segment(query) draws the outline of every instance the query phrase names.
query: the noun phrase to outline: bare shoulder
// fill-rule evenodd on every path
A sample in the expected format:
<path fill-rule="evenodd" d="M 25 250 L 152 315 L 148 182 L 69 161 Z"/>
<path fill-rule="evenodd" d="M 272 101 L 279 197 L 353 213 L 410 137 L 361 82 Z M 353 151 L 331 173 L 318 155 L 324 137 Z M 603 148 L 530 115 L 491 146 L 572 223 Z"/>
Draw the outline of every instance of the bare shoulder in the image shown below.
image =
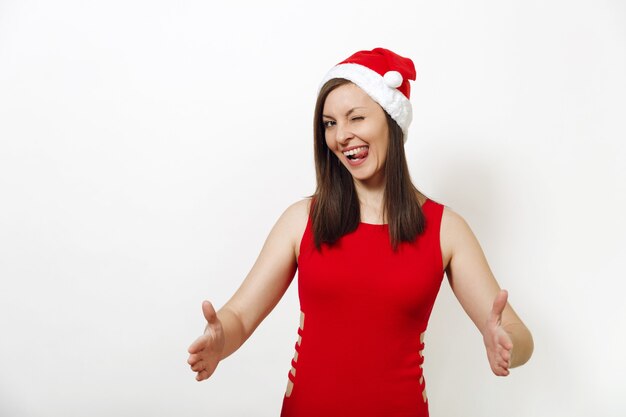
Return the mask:
<path fill-rule="evenodd" d="M 292 204 L 282 213 L 275 226 L 273 232 L 280 234 L 283 238 L 288 239 L 293 251 L 294 256 L 297 258 L 299 251 L 300 242 L 306 228 L 311 203 L 311 199 L 307 198 L 298 201 Z"/>
<path fill-rule="evenodd" d="M 440 238 L 444 266 L 448 265 L 454 253 L 455 249 L 461 245 L 465 245 L 475 240 L 474 234 L 465 219 L 459 214 L 447 206 L 444 206 L 441 223 Z"/>
<path fill-rule="evenodd" d="M 469 226 L 463 217 L 458 213 L 453 210 L 447 206 L 444 207 L 442 218 L 441 232 L 453 235 L 457 233 L 469 230 Z"/>
<path fill-rule="evenodd" d="M 311 198 L 306 198 L 298 201 L 290 205 L 284 212 L 281 216 L 280 221 L 287 223 L 290 226 L 297 229 L 301 227 L 303 231 L 306 226 L 310 208 Z"/>

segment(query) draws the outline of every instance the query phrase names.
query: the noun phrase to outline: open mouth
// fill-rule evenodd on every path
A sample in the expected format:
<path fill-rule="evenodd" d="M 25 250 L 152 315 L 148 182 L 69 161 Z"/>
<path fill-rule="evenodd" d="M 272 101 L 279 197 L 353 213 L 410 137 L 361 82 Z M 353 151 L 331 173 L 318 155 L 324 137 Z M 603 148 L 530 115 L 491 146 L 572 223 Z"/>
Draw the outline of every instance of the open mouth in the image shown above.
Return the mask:
<path fill-rule="evenodd" d="M 356 162 L 361 160 L 367 157 L 368 155 L 369 147 L 367 146 L 362 146 L 346 151 L 342 152 L 346 157 L 348 160 Z"/>

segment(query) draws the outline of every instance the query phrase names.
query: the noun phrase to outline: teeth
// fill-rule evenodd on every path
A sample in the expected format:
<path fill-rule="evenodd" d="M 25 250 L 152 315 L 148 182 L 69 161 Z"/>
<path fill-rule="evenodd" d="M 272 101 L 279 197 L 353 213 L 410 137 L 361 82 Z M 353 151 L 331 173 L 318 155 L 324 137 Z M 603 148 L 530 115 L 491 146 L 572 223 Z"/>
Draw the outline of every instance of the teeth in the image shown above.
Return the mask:
<path fill-rule="evenodd" d="M 355 155 L 364 150 L 367 149 L 367 146 L 364 146 L 343 152 L 343 154 L 347 156 L 351 156 Z"/>

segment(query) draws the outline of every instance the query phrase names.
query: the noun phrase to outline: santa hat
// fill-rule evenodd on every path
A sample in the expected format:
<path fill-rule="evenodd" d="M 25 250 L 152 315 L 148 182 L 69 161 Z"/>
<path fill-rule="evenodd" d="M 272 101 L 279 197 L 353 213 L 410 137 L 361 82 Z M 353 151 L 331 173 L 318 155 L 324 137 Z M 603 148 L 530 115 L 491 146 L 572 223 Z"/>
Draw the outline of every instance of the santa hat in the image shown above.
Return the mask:
<path fill-rule="evenodd" d="M 347 79 L 361 88 L 389 114 L 398 124 L 404 133 L 404 140 L 406 141 L 409 126 L 412 119 L 412 109 L 410 101 L 410 87 L 409 80 L 416 80 L 416 74 L 415 68 L 411 59 L 400 56 L 389 50 L 382 48 L 376 48 L 370 51 L 359 51 L 335 66 L 326 74 L 320 85 L 320 89 L 329 80 L 339 78 Z"/>

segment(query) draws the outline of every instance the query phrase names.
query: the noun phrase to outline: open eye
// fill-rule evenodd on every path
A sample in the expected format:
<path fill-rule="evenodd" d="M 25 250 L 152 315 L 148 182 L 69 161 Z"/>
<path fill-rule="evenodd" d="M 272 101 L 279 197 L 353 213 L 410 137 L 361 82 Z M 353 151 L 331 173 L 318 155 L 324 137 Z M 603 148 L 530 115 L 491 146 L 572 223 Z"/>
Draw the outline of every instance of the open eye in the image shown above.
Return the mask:
<path fill-rule="evenodd" d="M 335 121 L 329 120 L 325 120 L 327 121 L 323 121 L 323 124 L 324 128 L 329 128 L 335 125 L 336 123 Z"/>

